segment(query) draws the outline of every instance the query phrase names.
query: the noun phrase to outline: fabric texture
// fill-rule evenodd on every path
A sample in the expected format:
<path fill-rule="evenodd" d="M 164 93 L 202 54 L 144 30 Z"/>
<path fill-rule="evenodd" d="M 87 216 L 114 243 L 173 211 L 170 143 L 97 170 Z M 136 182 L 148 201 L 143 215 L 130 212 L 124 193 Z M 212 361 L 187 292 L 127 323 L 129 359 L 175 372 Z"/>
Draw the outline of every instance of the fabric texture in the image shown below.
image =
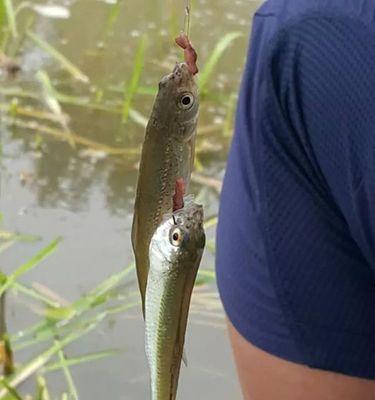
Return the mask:
<path fill-rule="evenodd" d="M 239 98 L 235 131 L 222 193 L 217 238 L 217 275 L 219 291 L 228 317 L 239 332 L 248 340 L 262 349 L 281 358 L 317 368 L 365 378 L 375 378 L 375 0 L 271 0 L 264 3 L 254 17 L 253 30 Z"/>

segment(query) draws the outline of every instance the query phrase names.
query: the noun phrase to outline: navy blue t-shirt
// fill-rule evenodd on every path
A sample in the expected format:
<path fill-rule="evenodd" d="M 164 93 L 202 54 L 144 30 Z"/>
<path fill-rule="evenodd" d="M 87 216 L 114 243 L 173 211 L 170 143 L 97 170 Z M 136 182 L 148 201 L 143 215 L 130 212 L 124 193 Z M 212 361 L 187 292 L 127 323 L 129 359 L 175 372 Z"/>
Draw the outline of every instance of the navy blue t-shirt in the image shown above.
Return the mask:
<path fill-rule="evenodd" d="M 253 344 L 276 356 L 316 368 L 367 378 L 375 378 L 375 0 L 270 0 L 265 2 L 255 15 L 248 59 L 244 72 L 236 120 L 236 127 L 222 193 L 217 240 L 217 275 L 219 289 L 227 315 L 238 331 Z"/>

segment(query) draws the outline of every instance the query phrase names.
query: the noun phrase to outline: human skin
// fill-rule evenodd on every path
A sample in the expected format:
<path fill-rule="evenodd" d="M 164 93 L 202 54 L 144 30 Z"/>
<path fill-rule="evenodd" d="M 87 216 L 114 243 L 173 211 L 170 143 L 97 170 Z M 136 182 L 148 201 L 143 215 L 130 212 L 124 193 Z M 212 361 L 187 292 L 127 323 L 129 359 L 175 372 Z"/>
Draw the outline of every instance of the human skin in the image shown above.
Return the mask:
<path fill-rule="evenodd" d="M 228 322 L 228 328 L 239 378 L 244 400 L 375 400 L 375 381 L 351 377 L 340 374 L 310 368 L 278 358 L 261 350 L 250 343 Z"/>

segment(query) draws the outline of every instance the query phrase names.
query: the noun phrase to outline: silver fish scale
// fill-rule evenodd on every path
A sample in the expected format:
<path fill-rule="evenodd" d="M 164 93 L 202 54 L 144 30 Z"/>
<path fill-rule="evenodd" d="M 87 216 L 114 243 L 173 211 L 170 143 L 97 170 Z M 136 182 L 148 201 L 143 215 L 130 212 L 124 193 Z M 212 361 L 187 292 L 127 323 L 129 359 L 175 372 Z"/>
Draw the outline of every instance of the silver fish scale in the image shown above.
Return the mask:
<path fill-rule="evenodd" d="M 191 294 L 204 247 L 203 214 L 203 208 L 194 203 L 193 197 L 189 196 L 185 200 L 185 207 L 181 210 L 175 212 L 162 222 L 153 236 L 150 247 L 150 268 L 147 283 L 145 309 L 146 335 L 146 352 L 151 374 L 151 384 L 152 400 L 174 400 L 176 395 L 178 379 L 183 349 L 186 325 Z M 170 233 L 176 229 L 180 229 L 182 239 L 177 247 L 170 242 Z"/>
<path fill-rule="evenodd" d="M 151 381 L 156 383 L 152 385 L 152 399 L 155 400 L 169 399 L 171 382 L 169 374 L 164 374 L 174 362 L 170 357 L 165 356 L 165 350 L 169 348 L 169 355 L 174 356 L 174 347 L 176 339 L 176 332 L 172 329 L 173 318 L 169 316 L 169 305 L 175 297 L 176 292 L 174 283 L 178 276 L 178 271 L 176 270 L 165 279 L 165 275 L 159 272 L 155 272 L 151 266 L 149 274 L 148 283 L 146 291 L 146 353 L 151 370 Z"/>

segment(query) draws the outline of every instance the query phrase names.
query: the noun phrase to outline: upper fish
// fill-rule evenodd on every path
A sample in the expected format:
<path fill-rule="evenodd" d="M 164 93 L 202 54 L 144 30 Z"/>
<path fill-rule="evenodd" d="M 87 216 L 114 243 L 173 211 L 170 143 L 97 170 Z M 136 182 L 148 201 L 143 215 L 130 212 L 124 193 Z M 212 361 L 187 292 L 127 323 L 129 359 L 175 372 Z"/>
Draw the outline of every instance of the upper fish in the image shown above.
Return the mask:
<path fill-rule="evenodd" d="M 158 91 L 146 131 L 139 170 L 132 229 L 132 243 L 135 257 L 139 288 L 141 293 L 143 313 L 145 308 L 145 296 L 149 266 L 149 248 L 151 239 L 163 216 L 172 211 L 172 201 L 176 180 L 180 178 L 184 179 L 186 191 L 188 190 L 194 159 L 195 142 L 199 109 L 199 100 L 198 89 L 194 78 L 185 63 L 180 63 L 175 66 L 174 70 L 160 81 Z"/>

